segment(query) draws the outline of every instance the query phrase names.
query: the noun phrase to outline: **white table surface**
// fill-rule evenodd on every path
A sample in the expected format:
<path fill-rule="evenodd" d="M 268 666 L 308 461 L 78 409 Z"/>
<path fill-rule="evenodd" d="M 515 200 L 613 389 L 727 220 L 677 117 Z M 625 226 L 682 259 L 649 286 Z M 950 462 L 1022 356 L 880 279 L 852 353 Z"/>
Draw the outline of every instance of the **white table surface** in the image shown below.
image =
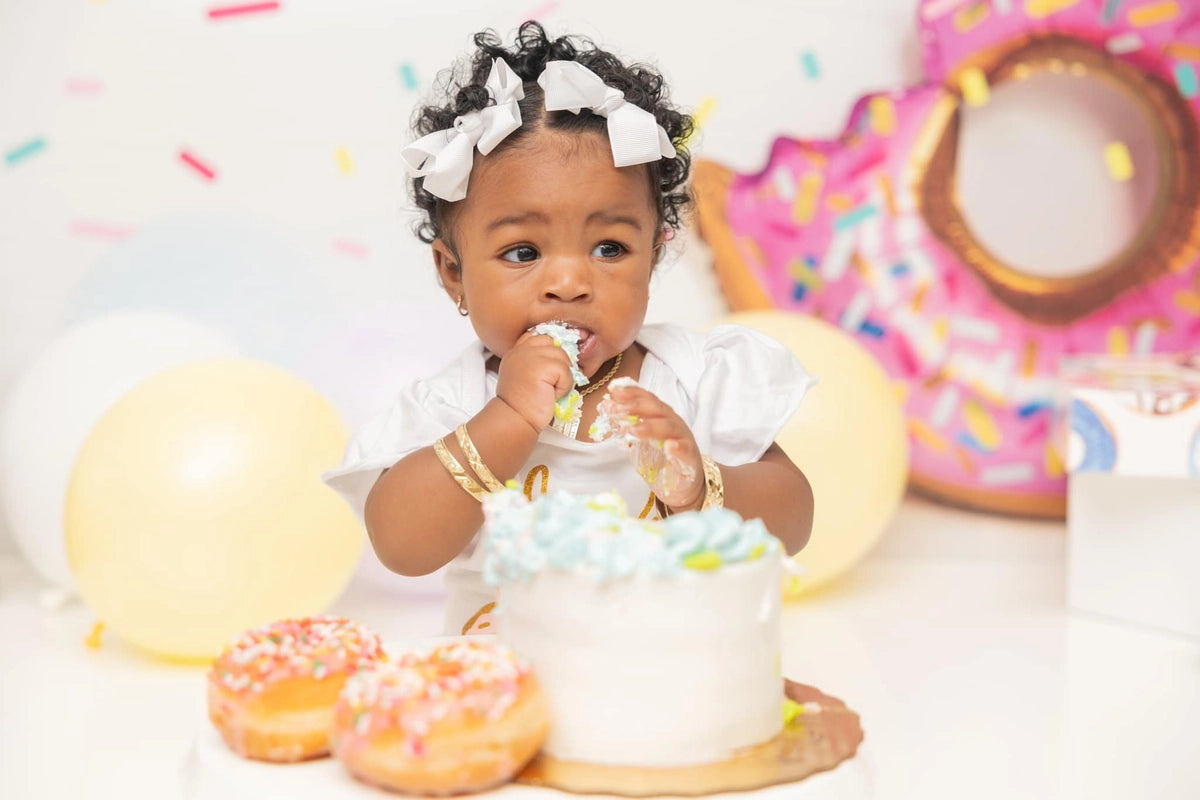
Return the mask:
<path fill-rule="evenodd" d="M 1200 642 L 1071 613 L 1065 608 L 1065 528 L 1058 524 L 1011 520 L 962 512 L 910 497 L 877 548 L 851 575 L 824 592 L 787 606 L 784 615 L 784 673 L 843 699 L 862 715 L 877 798 L 1200 798 Z M 95 620 L 79 602 L 54 611 L 38 602 L 43 588 L 22 560 L 0 557 L 0 798 L 7 800 L 58 798 L 178 799 L 180 763 L 205 720 L 203 670 L 150 661 L 106 633 L 101 650 L 88 650 L 83 643 Z M 437 598 L 381 590 L 354 584 L 331 610 L 371 625 L 390 641 L 438 634 L 441 609 Z"/>

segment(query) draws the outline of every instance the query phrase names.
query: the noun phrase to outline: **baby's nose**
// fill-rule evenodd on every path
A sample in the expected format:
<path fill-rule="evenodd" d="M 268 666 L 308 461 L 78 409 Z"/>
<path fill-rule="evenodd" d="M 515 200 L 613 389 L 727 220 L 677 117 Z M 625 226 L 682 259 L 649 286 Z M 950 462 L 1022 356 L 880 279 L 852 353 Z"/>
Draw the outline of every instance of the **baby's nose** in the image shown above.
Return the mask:
<path fill-rule="evenodd" d="M 545 281 L 542 288 L 543 298 L 548 300 L 575 301 L 590 297 L 592 288 L 591 269 L 586 258 L 559 257 L 548 261 L 545 270 Z"/>

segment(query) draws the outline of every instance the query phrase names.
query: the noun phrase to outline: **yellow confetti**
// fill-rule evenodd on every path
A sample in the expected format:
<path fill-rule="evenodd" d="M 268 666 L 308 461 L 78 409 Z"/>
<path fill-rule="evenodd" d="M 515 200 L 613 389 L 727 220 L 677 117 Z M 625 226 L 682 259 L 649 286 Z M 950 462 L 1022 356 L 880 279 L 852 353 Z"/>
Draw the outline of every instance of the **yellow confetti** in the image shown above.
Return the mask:
<path fill-rule="evenodd" d="M 1181 60 L 1196 61 L 1200 61 L 1200 46 L 1184 42 L 1173 42 L 1164 46 L 1163 51 L 1167 57 Z"/>
<path fill-rule="evenodd" d="M 335 157 L 342 173 L 348 175 L 353 173 L 354 169 L 354 165 L 349 150 L 344 147 L 339 147 L 335 152 Z"/>
<path fill-rule="evenodd" d="M 875 96 L 869 102 L 868 111 L 872 129 L 875 133 L 881 136 L 890 136 L 896 129 L 896 113 L 893 101 L 885 96 Z"/>
<path fill-rule="evenodd" d="M 685 141 L 685 146 L 690 143 L 693 138 L 701 129 L 717 106 L 717 102 L 715 97 L 709 96 L 702 99 L 692 113 L 693 123 L 693 128 L 692 132 Z"/>
<path fill-rule="evenodd" d="M 814 291 L 818 291 L 822 289 L 824 285 L 822 278 L 807 263 L 798 260 L 794 260 L 789 263 L 789 273 L 793 280 L 807 289 Z"/>
<path fill-rule="evenodd" d="M 890 178 L 885 174 L 880 174 L 879 179 L 880 187 L 885 199 L 885 205 L 888 211 L 889 216 L 895 217 L 898 213 L 898 209 L 894 192 Z"/>
<path fill-rule="evenodd" d="M 916 440 L 935 452 L 943 454 L 949 451 L 949 444 L 942 436 L 918 419 L 909 419 L 908 424 L 909 431 Z"/>
<path fill-rule="evenodd" d="M 795 702 L 789 698 L 784 699 L 782 712 L 784 726 L 791 724 L 795 718 L 803 714 L 804 710 L 803 704 Z"/>
<path fill-rule="evenodd" d="M 101 649 L 102 641 L 101 637 L 105 627 L 104 622 L 97 622 L 89 634 L 85 639 L 85 646 L 90 649 L 95 650 Z"/>
<path fill-rule="evenodd" d="M 1112 327 L 1108 332 L 1107 340 L 1108 348 L 1108 352 L 1113 355 L 1125 355 L 1129 353 L 1129 342 L 1128 335 L 1124 328 L 1118 327 Z"/>
<path fill-rule="evenodd" d="M 929 282 L 925 282 L 920 284 L 913 298 L 912 305 L 912 310 L 915 312 L 920 312 L 925 298 L 929 288 Z"/>
<path fill-rule="evenodd" d="M 965 102 L 971 106 L 983 106 L 989 101 L 990 95 L 989 84 L 986 74 L 977 66 L 963 70 L 960 76 L 960 89 Z"/>
<path fill-rule="evenodd" d="M 934 323 L 933 329 L 936 337 L 941 341 L 945 341 L 947 338 L 949 330 L 949 321 L 943 317 L 937 319 Z"/>
<path fill-rule="evenodd" d="M 793 217 L 797 222 L 805 224 L 811 221 L 815 214 L 823 184 L 823 176 L 821 172 L 811 171 L 805 173 L 801 178 L 798 192 L 793 208 Z"/>
<path fill-rule="evenodd" d="M 1025 7 L 1027 15 L 1033 19 L 1037 19 L 1044 18 L 1056 13 L 1067 9 L 1077 4 L 1080 0 L 1026 0 Z"/>
<path fill-rule="evenodd" d="M 1110 176 L 1117 182 L 1126 182 L 1134 176 L 1134 165 L 1127 146 L 1121 142 L 1111 142 L 1104 149 L 1104 159 Z"/>
<path fill-rule="evenodd" d="M 1200 316 L 1200 293 L 1184 290 L 1176 293 L 1173 298 L 1176 305 L 1183 310 L 1195 315 Z"/>
<path fill-rule="evenodd" d="M 785 599 L 791 599 L 797 597 L 801 592 L 803 585 L 801 578 L 796 575 L 791 575 L 785 583 L 783 587 L 783 592 Z"/>
<path fill-rule="evenodd" d="M 977 2 L 972 5 L 961 8 L 955 14 L 953 19 L 956 30 L 960 33 L 966 33 L 987 19 L 990 13 L 990 6 L 985 2 Z"/>
<path fill-rule="evenodd" d="M 964 448 L 957 445 L 954 449 L 963 470 L 970 475 L 974 475 L 978 473 L 978 468 Z"/>
<path fill-rule="evenodd" d="M 1030 377 L 1035 374 L 1038 351 L 1037 341 L 1033 340 L 1028 340 L 1025 346 L 1022 373 L 1025 377 Z"/>
<path fill-rule="evenodd" d="M 1062 477 L 1065 473 L 1063 463 L 1061 458 L 1052 444 L 1047 443 L 1044 454 L 1044 465 L 1047 476 L 1054 478 Z"/>
<path fill-rule="evenodd" d="M 995 449 L 999 446 L 1001 439 L 999 428 L 993 416 L 976 400 L 970 399 L 963 404 L 963 412 L 968 430 L 978 443 L 990 451 Z"/>
<path fill-rule="evenodd" d="M 1175 19 L 1180 13 L 1179 4 L 1174 0 L 1167 0 L 1163 2 L 1151 3 L 1139 6 L 1130 10 L 1128 14 L 1128 22 L 1135 27 L 1148 27 Z"/>
<path fill-rule="evenodd" d="M 852 200 L 844 194 L 837 193 L 829 196 L 827 203 L 831 210 L 838 212 L 844 212 L 850 210 L 853 206 Z"/>

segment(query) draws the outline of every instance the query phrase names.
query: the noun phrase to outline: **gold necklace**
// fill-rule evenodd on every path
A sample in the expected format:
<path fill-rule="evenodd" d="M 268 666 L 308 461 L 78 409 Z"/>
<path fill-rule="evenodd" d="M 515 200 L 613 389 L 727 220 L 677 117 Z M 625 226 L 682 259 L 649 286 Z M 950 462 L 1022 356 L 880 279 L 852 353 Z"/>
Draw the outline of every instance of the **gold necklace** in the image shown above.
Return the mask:
<path fill-rule="evenodd" d="M 580 398 L 573 415 L 569 420 L 561 420 L 556 417 L 552 420 L 551 426 L 567 437 L 572 439 L 576 438 L 582 415 L 582 398 L 606 385 L 619 369 L 622 362 L 623 353 L 619 353 L 616 357 L 612 366 L 601 379 L 588 385 L 585 389 L 579 392 Z"/>
<path fill-rule="evenodd" d="M 580 397 L 582 398 L 604 386 L 614 375 L 619 369 L 622 362 L 623 353 L 618 353 L 612 366 L 600 380 L 588 386 L 580 392 Z"/>

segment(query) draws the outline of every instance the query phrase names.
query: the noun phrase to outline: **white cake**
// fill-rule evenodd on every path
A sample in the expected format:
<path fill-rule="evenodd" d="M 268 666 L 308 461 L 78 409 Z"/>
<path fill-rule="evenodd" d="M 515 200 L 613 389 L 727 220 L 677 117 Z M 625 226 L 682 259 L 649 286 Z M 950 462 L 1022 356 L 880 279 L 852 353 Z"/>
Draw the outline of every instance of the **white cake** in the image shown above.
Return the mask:
<path fill-rule="evenodd" d="M 551 730 L 543 751 L 564 761 L 633 766 L 676 766 L 725 760 L 739 749 L 769 740 L 782 729 L 783 682 L 780 671 L 780 591 L 782 547 L 757 519 L 744 523 L 736 513 L 723 509 L 676 515 L 661 523 L 630 519 L 616 494 L 585 498 L 558 492 L 529 503 L 520 492 L 510 489 L 487 500 L 485 579 L 499 587 L 498 635 L 532 663 L 551 706 Z"/>

